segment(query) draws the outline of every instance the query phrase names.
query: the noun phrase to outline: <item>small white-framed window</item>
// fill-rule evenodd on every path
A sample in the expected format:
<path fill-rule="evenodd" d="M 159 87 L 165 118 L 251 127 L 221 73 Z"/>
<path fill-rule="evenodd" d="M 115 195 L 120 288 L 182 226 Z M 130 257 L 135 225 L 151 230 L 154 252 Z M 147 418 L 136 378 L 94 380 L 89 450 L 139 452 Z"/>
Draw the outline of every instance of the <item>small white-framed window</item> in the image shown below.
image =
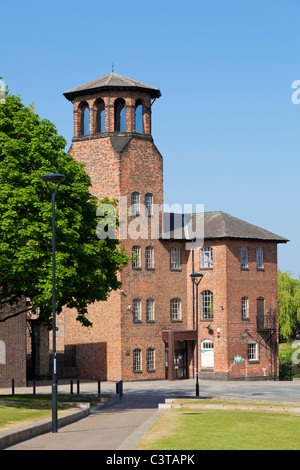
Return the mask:
<path fill-rule="evenodd" d="M 257 269 L 263 269 L 263 249 L 261 248 L 257 248 L 256 253 L 256 263 Z"/>
<path fill-rule="evenodd" d="M 213 251 L 212 247 L 202 247 L 200 251 L 200 268 L 213 268 Z"/>
<path fill-rule="evenodd" d="M 146 264 L 146 269 L 153 269 L 154 267 L 154 251 L 153 247 L 149 246 L 147 246 L 145 250 Z"/>
<path fill-rule="evenodd" d="M 206 290 L 201 293 L 201 320 L 213 320 L 213 294 L 210 290 Z"/>
<path fill-rule="evenodd" d="M 249 301 L 248 297 L 245 296 L 241 298 L 241 318 L 244 319 L 248 319 L 249 317 Z"/>
<path fill-rule="evenodd" d="M 136 216 L 140 214 L 140 194 L 137 192 L 133 192 L 131 195 L 131 212 L 130 212 L 132 216 Z"/>
<path fill-rule="evenodd" d="M 180 269 L 181 267 L 181 251 L 180 249 L 176 247 L 172 247 L 170 250 L 170 269 Z"/>
<path fill-rule="evenodd" d="M 250 341 L 248 344 L 248 360 L 249 362 L 253 361 L 257 361 L 258 359 L 258 343 L 257 343 L 254 341 Z"/>
<path fill-rule="evenodd" d="M 141 303 L 140 299 L 134 299 L 133 302 L 132 313 L 133 311 L 133 322 L 140 322 L 141 320 Z"/>
<path fill-rule="evenodd" d="M 145 215 L 148 216 L 152 216 L 153 214 L 153 195 L 151 193 L 147 193 L 145 196 Z"/>
<path fill-rule="evenodd" d="M 181 300 L 178 298 L 172 298 L 170 304 L 170 308 L 171 312 L 170 313 L 171 321 L 181 321 L 182 317 L 181 306 Z"/>
<path fill-rule="evenodd" d="M 152 299 L 147 299 L 146 302 L 146 321 L 149 322 L 153 322 L 154 320 L 154 300 Z"/>
<path fill-rule="evenodd" d="M 132 251 L 132 268 L 136 269 L 141 268 L 141 250 L 140 246 L 133 246 Z"/>
<path fill-rule="evenodd" d="M 240 251 L 241 259 L 241 269 L 247 269 L 248 267 L 248 253 L 247 248 L 243 247 L 242 247 Z"/>
<path fill-rule="evenodd" d="M 155 371 L 155 350 L 152 348 L 148 348 L 147 351 L 147 370 L 148 372 Z"/>
<path fill-rule="evenodd" d="M 133 372 L 141 372 L 142 370 L 142 354 L 140 349 L 137 348 L 133 350 Z"/>

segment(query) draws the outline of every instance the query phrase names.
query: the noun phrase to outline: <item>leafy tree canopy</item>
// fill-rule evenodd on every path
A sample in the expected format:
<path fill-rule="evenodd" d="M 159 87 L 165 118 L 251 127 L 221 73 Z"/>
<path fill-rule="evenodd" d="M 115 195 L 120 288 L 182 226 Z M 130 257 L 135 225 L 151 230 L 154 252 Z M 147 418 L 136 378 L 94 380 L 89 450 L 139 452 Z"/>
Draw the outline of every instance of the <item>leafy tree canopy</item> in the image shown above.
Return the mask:
<path fill-rule="evenodd" d="M 291 277 L 290 272 L 284 272 L 278 271 L 278 301 L 279 323 L 279 327 L 280 335 L 285 339 L 290 339 L 293 335 L 296 326 L 300 319 L 300 280 Z"/>
<path fill-rule="evenodd" d="M 90 193 L 91 182 L 82 165 L 64 151 L 66 144 L 65 138 L 59 136 L 53 123 L 46 119 L 41 119 L 34 111 L 32 106 L 26 107 L 20 98 L 7 93 L 5 103 L 0 104 L 0 315 L 7 306 L 16 307 L 19 301 L 25 297 L 29 298 L 33 309 L 40 308 L 40 316 L 51 324 L 52 306 L 52 254 L 51 250 L 52 236 L 51 224 L 52 218 L 52 207 L 49 192 L 41 176 L 48 173 L 60 173 L 66 176 L 56 196 L 56 289 L 57 313 L 61 312 L 63 306 L 76 309 L 78 313 L 77 319 L 85 326 L 91 325 L 87 315 L 87 307 L 89 303 L 106 300 L 110 292 L 119 288 L 118 271 L 128 263 L 128 257 L 117 239 L 100 240 L 96 234 L 96 225 L 102 219 L 96 216 L 98 201 Z M 115 206 L 116 201 L 104 201 Z"/>

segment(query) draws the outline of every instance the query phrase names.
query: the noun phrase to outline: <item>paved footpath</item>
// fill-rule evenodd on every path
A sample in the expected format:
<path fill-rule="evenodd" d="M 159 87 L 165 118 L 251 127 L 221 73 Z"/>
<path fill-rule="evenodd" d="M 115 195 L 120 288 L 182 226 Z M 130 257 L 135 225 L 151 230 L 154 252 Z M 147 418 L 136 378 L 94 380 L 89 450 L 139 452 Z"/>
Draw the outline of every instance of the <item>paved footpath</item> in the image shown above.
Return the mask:
<path fill-rule="evenodd" d="M 47 433 L 12 446 L 5 450 L 128 450 L 133 449 L 137 442 L 165 410 L 157 408 L 159 403 L 164 403 L 165 399 L 180 396 L 195 396 L 195 380 L 186 380 L 173 382 L 163 381 L 136 382 L 124 383 L 124 395 L 122 399 L 110 407 L 93 411 L 89 416 L 69 425 L 59 428 L 57 433 Z M 284 382 L 249 382 L 200 381 L 200 397 L 217 397 L 242 398 L 285 403 L 300 403 L 300 381 Z M 95 382 L 81 384 L 80 393 L 95 393 Z M 105 382 L 101 384 L 101 393 L 110 392 L 115 394 L 115 384 Z M 58 386 L 59 391 L 63 391 L 63 387 Z M 0 389 L 0 395 L 5 392 Z M 37 394 L 41 391 L 38 387 Z M 45 393 L 50 391 L 44 389 Z M 20 389 L 15 392 L 20 393 Z"/>

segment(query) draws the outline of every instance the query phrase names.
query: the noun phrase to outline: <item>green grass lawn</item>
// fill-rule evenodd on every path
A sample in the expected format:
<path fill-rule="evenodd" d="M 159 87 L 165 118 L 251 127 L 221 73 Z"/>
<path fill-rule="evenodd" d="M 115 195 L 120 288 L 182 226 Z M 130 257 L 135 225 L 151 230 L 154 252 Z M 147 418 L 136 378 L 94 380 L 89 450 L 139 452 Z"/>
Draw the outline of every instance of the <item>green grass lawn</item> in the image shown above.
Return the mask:
<path fill-rule="evenodd" d="M 45 419 L 52 416 L 52 398 L 51 394 L 18 394 L 14 395 L 0 395 L 0 432 L 17 426 L 21 426 L 29 423 Z M 77 395 L 62 395 L 58 394 L 58 414 L 76 407 L 76 403 L 85 401 L 91 403 L 91 407 L 108 398 L 105 396 Z"/>
<path fill-rule="evenodd" d="M 139 442 L 135 449 L 140 450 L 299 450 L 300 434 L 300 416 L 293 416 L 288 414 L 216 410 L 181 409 L 168 409 Z"/>

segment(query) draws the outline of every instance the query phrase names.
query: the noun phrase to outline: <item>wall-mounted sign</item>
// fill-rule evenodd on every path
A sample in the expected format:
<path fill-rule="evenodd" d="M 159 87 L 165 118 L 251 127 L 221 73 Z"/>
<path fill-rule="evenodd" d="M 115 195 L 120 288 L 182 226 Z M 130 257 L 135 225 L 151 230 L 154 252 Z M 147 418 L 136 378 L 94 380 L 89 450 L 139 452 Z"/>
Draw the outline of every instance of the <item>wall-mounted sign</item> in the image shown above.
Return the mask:
<path fill-rule="evenodd" d="M 235 364 L 243 362 L 242 361 L 242 356 L 238 355 L 234 356 L 234 362 Z"/>

